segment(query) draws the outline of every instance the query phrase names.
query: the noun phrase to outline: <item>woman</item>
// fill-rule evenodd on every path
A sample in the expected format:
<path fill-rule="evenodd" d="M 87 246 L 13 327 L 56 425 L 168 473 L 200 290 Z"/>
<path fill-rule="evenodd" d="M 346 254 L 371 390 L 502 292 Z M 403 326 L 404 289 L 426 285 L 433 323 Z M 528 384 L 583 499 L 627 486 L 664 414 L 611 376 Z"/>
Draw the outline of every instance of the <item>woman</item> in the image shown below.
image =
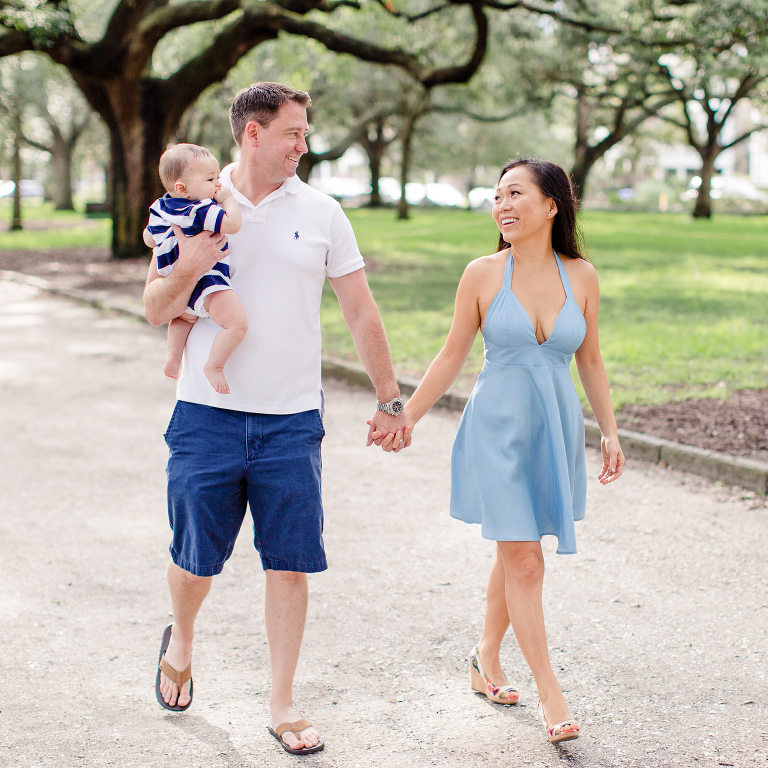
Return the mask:
<path fill-rule="evenodd" d="M 570 181 L 561 167 L 547 161 L 520 159 L 507 164 L 501 172 L 492 214 L 500 233 L 499 252 L 470 262 L 458 286 L 453 323 L 445 343 L 406 406 L 409 426 L 404 435 L 373 435 L 387 447 L 409 444 L 411 429 L 448 388 L 462 368 L 479 328 L 484 336 L 486 361 L 463 414 L 452 453 L 451 516 L 482 526 L 482 537 L 497 541 L 497 555 L 488 581 L 486 614 L 482 635 L 469 658 L 472 687 L 496 703 L 515 704 L 519 695 L 508 682 L 499 661 L 500 645 L 510 623 L 538 687 L 540 715 L 550 743 L 578 738 L 579 732 L 550 664 L 542 606 L 544 564 L 540 540 L 545 533 L 557 536 L 559 554 L 575 553 L 574 521 L 584 518 L 586 485 L 583 415 L 568 369 L 574 352 L 580 379 L 602 433 L 601 446 L 603 463 L 598 479 L 605 485 L 620 477 L 624 464 L 598 339 L 599 288 L 595 269 L 579 252 L 575 220 L 575 201 Z"/>

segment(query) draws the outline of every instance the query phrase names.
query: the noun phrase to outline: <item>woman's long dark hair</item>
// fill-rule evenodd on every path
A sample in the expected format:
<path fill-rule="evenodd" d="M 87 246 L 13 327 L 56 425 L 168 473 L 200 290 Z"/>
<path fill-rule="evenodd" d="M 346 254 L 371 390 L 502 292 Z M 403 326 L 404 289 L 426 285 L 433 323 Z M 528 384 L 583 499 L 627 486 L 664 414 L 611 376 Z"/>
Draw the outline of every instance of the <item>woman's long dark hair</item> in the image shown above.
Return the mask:
<path fill-rule="evenodd" d="M 510 170 L 519 166 L 527 167 L 542 194 L 553 199 L 557 207 L 557 213 L 553 221 L 552 242 L 554 250 L 559 254 L 574 258 L 584 258 L 581 252 L 584 240 L 576 223 L 576 200 L 571 182 L 565 171 L 557 164 L 548 161 L 537 159 L 521 158 L 507 162 L 500 173 L 499 180 Z M 499 234 L 498 250 L 511 247 Z"/>

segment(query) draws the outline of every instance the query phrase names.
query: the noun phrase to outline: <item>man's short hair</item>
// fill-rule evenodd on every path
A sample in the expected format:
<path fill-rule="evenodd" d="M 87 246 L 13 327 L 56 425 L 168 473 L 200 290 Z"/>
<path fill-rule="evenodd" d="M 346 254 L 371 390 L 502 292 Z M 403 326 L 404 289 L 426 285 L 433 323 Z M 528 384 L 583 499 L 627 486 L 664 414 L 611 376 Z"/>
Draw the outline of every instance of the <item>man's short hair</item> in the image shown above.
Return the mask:
<path fill-rule="evenodd" d="M 247 122 L 254 120 L 265 128 L 276 117 L 281 107 L 292 100 L 308 109 L 311 105 L 311 99 L 308 93 L 279 83 L 267 82 L 257 82 L 240 91 L 234 98 L 229 113 L 231 127 L 234 139 L 239 145 Z"/>
<path fill-rule="evenodd" d="M 161 181 L 168 193 L 173 195 L 175 184 L 183 175 L 192 160 L 204 157 L 209 159 L 214 157 L 208 149 L 198 145 L 187 143 L 179 143 L 168 148 L 160 158 L 159 167 L 159 173 Z"/>

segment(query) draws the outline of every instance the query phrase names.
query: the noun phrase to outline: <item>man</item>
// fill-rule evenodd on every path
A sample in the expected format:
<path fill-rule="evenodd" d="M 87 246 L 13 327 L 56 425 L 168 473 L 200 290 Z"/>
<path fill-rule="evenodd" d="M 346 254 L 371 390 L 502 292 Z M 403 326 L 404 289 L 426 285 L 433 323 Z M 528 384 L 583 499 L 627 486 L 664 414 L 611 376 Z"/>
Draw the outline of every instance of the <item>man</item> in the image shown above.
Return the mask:
<path fill-rule="evenodd" d="M 191 661 L 194 620 L 215 576 L 229 557 L 248 503 L 254 522 L 254 539 L 266 576 L 265 622 L 270 652 L 272 733 L 285 750 L 297 755 L 320 750 L 324 746 L 317 731 L 295 711 L 291 692 L 307 611 L 307 573 L 325 570 L 320 493 L 320 443 L 323 438 L 319 310 L 324 279 L 332 285 L 359 355 L 375 387 L 379 403 L 370 423 L 368 446 L 374 432 L 397 435 L 396 448 L 403 447 L 404 416 L 383 325 L 367 284 L 363 262 L 350 225 L 337 202 L 296 178 L 297 164 L 306 150 L 308 94 L 277 83 L 256 83 L 235 96 L 229 117 L 241 160 L 222 170 L 221 182 L 232 189 L 243 213 L 243 226 L 237 234 L 229 236 L 232 286 L 246 309 L 249 331 L 226 365 L 231 394 L 219 394 L 209 385 L 202 371 L 217 327 L 210 319 L 199 319 L 188 338 L 176 405 L 166 436 L 170 451 L 168 467 L 168 508 L 173 537 L 168 575 L 174 620 L 164 635 L 156 688 L 159 702 L 168 709 L 185 710 L 192 698 Z M 206 232 L 189 239 L 180 237 L 180 255 L 173 273 L 160 280 L 153 259 L 144 294 L 146 318 L 155 326 L 180 315 L 198 278 L 216 262 L 225 237 Z"/>

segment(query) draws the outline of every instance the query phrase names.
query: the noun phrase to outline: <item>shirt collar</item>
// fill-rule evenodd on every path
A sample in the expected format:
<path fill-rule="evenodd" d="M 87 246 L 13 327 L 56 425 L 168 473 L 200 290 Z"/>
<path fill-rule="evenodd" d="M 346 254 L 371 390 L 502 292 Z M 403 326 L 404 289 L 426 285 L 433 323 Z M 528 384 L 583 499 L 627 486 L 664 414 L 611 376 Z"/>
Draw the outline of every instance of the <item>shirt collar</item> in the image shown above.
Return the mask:
<path fill-rule="evenodd" d="M 231 178 L 233 171 L 238 167 L 238 162 L 234 162 L 224 167 L 220 173 L 220 177 L 225 184 L 232 190 L 235 197 L 239 204 L 244 205 L 251 209 L 258 208 L 236 188 Z M 260 205 L 266 201 L 288 194 L 294 195 L 298 194 L 302 186 L 302 182 L 297 175 L 286 178 L 286 179 L 279 188 L 271 193 L 258 204 Z"/>

